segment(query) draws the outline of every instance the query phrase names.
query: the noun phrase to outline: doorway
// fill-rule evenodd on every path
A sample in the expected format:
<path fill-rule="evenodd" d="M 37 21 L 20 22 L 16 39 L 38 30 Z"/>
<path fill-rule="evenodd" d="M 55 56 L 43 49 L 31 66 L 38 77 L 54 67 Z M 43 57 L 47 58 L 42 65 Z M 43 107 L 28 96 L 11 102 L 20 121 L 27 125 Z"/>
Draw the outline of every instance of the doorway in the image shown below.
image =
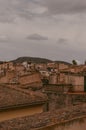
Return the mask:
<path fill-rule="evenodd" d="M 84 92 L 86 92 L 86 76 L 84 76 Z"/>

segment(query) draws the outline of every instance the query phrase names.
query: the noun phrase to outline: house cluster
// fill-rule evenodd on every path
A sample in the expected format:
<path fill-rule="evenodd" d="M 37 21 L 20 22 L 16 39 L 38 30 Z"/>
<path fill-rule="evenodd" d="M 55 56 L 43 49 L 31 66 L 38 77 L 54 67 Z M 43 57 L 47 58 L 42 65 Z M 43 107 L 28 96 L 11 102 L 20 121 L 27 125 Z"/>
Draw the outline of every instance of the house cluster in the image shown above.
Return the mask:
<path fill-rule="evenodd" d="M 74 65 L 64 62 L 59 62 L 55 63 L 56 62 L 52 63 L 48 63 L 46 66 L 45 71 L 42 71 L 42 73 L 40 69 L 41 76 L 42 74 L 42 79 L 44 83 L 45 86 L 55 85 L 59 86 L 63 86 L 65 87 L 65 91 L 74 92 L 86 92 L 86 65 Z"/>
<path fill-rule="evenodd" d="M 0 85 L 0 122 L 4 121 L 5 120 L 9 120 L 14 118 L 23 117 L 29 115 L 27 116 L 32 115 L 33 115 L 37 113 L 41 113 L 45 111 L 46 110 L 47 96 L 39 92 L 27 91 L 26 91 L 22 89 L 17 88 L 16 86 L 14 87 L 12 86 Z"/>
<path fill-rule="evenodd" d="M 22 117 L 36 114 L 37 113 L 41 113 L 45 111 L 46 111 L 46 105 L 48 100 L 47 96 L 40 91 L 33 91 L 33 89 L 34 89 L 38 90 L 42 85 L 40 73 L 34 68 L 34 64 L 25 62 L 20 64 L 18 63 L 14 64 L 13 62 L 4 62 L 0 64 L 0 122 L 5 121 L 3 120 L 8 120 L 13 119 L 18 117 Z"/>
<path fill-rule="evenodd" d="M 73 65 L 66 62 L 62 62 L 58 61 L 59 62 L 43 63 L 36 63 L 26 62 L 26 61 L 22 63 L 4 62 L 2 63 L 0 65 L 0 121 L 2 121 L 19 117 L 22 117 L 32 115 L 37 113 L 41 113 L 49 110 L 55 106 L 55 109 L 59 108 L 59 104 L 62 101 L 63 106 L 65 101 L 65 104 L 69 104 L 69 99 L 67 93 L 77 93 L 86 92 L 86 65 Z M 59 94 L 60 92 L 60 96 Z"/>
<path fill-rule="evenodd" d="M 36 87 L 45 86 L 50 84 L 55 85 L 61 85 L 68 86 L 69 84 L 69 90 L 64 89 L 67 91 L 72 91 L 70 92 L 76 91 L 74 92 L 82 91 L 86 91 L 86 65 L 73 65 L 69 63 L 62 61 L 47 63 L 36 63 L 26 62 L 26 61 L 22 63 L 18 63 L 14 64 L 13 62 L 5 62 L 1 64 L 0 65 L 0 84 L 18 84 L 23 87 L 33 86 Z M 73 87 L 70 87 L 71 86 Z"/>
<path fill-rule="evenodd" d="M 31 84 L 37 85 L 35 84 L 41 85 L 41 80 L 39 72 L 37 72 L 34 66 L 34 64 L 30 63 L 24 62 L 20 64 L 18 63 L 14 64 L 13 62 L 5 62 L 1 64 L 0 65 L 0 84 L 20 84 L 21 86 L 24 85 L 33 85 Z"/>

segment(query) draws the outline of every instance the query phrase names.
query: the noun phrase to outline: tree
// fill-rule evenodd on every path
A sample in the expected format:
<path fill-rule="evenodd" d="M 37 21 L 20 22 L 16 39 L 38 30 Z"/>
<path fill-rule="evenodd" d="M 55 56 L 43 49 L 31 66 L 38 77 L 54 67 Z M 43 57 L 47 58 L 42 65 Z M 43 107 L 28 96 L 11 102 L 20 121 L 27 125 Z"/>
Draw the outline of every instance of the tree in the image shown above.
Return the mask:
<path fill-rule="evenodd" d="M 76 60 L 72 60 L 73 65 L 77 65 L 77 61 Z"/>
<path fill-rule="evenodd" d="M 86 66 L 86 59 L 84 63 Z"/>

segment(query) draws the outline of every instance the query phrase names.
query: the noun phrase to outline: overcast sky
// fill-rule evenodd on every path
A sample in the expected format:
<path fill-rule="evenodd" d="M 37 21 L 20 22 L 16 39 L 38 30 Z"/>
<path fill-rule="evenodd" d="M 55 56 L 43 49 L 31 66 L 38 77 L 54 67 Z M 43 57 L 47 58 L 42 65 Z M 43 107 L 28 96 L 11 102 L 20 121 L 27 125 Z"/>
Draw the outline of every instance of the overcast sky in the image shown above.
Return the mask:
<path fill-rule="evenodd" d="M 62 60 L 70 62 L 74 59 L 78 60 L 83 63 L 85 59 L 86 61 L 86 0 L 0 0 L 0 60 L 9 60 L 14 59 L 21 56 L 31 56 L 48 58 L 54 60 Z"/>

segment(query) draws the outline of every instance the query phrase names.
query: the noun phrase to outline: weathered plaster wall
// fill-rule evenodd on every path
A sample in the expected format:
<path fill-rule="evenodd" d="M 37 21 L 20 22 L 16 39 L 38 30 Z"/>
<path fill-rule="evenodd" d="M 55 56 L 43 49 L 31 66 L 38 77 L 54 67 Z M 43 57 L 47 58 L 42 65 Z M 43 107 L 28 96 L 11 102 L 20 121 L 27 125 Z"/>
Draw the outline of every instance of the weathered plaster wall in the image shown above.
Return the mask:
<path fill-rule="evenodd" d="M 82 119 L 77 119 L 72 121 L 66 122 L 59 125 L 49 126 L 51 127 L 42 128 L 39 130 L 85 130 L 86 128 L 86 118 L 80 118 Z"/>
<path fill-rule="evenodd" d="M 61 63 L 59 63 L 58 66 L 59 70 L 68 68 L 69 66 L 69 65 Z"/>
<path fill-rule="evenodd" d="M 68 106 L 73 105 L 84 103 L 86 102 L 86 94 L 61 94 L 51 93 L 53 94 L 49 93 L 48 96 L 49 100 L 48 107 L 50 108 L 48 108 L 50 111 L 61 108 Z"/>
<path fill-rule="evenodd" d="M 7 74 L 1 77 L 0 78 L 0 83 L 10 83 L 15 76 L 15 72 L 13 71 L 8 71 L 5 73 Z"/>
<path fill-rule="evenodd" d="M 28 106 L 30 107 L 21 108 L 11 109 L 3 111 L 0 112 L 0 121 L 8 120 L 11 119 L 19 117 L 22 117 L 35 114 L 38 113 L 42 113 L 43 111 L 43 105 L 37 105 L 35 106 L 30 106 L 32 107 Z"/>
<path fill-rule="evenodd" d="M 61 128 L 65 128 L 61 125 L 66 126 L 62 124 L 64 124 L 70 122 L 76 121 L 78 119 L 86 117 L 86 104 L 82 104 L 82 105 L 75 106 L 71 106 L 66 108 L 61 109 L 52 111 L 50 112 L 45 112 L 40 114 L 36 114 L 31 116 L 27 116 L 22 118 L 18 118 L 11 120 L 0 122 L 0 129 L 5 130 L 15 130 L 13 129 L 20 130 L 48 130 L 49 127 L 49 130 L 53 130 L 52 127 L 53 129 L 52 125 L 58 124 L 56 125 L 61 127 L 59 127 L 59 130 L 64 130 Z M 55 130 L 57 130 L 56 128 Z M 69 128 L 68 130 L 70 130 Z"/>
<path fill-rule="evenodd" d="M 50 74 L 49 80 L 49 84 L 57 84 L 58 82 L 58 78 L 57 74 L 52 74 L 51 76 Z"/>
<path fill-rule="evenodd" d="M 23 85 L 32 83 L 37 82 L 41 82 L 41 79 L 39 73 L 34 73 L 36 74 L 29 75 L 25 75 L 20 77 L 19 79 L 19 83 Z"/>

